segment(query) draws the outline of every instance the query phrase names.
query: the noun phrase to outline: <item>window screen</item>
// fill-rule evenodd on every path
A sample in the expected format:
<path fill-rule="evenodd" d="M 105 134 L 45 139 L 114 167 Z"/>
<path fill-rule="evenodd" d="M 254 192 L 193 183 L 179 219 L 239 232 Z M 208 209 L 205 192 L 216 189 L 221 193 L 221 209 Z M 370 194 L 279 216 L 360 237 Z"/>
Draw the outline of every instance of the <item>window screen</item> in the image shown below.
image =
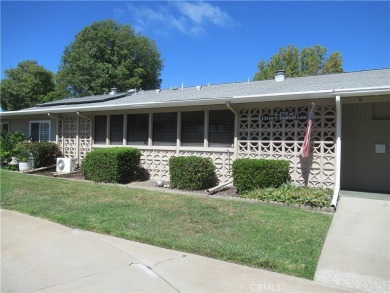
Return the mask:
<path fill-rule="evenodd" d="M 49 141 L 50 139 L 50 124 L 48 123 L 42 122 L 40 123 L 39 124 L 40 128 L 40 132 L 39 141 Z"/>
<path fill-rule="evenodd" d="M 204 111 L 195 111 L 193 112 L 183 112 L 181 120 L 182 125 L 181 126 L 181 146 L 204 146 Z"/>
<path fill-rule="evenodd" d="M 127 136 L 127 144 L 132 145 L 148 145 L 149 120 L 149 114 L 130 114 L 132 115 L 128 115 Z"/>
<path fill-rule="evenodd" d="M 39 122 L 32 122 L 30 125 L 30 135 L 31 141 L 39 141 L 40 136 L 39 135 Z"/>
<path fill-rule="evenodd" d="M 111 115 L 110 118 L 110 144 L 115 145 L 119 145 L 123 144 L 123 115 Z"/>
<path fill-rule="evenodd" d="M 162 146 L 175 146 L 177 137 L 177 113 L 157 113 L 153 115 L 153 145 Z"/>
<path fill-rule="evenodd" d="M 101 115 L 103 116 L 95 116 L 94 141 L 95 144 L 106 144 L 107 124 L 107 116 L 105 115 Z"/>
<path fill-rule="evenodd" d="M 231 147 L 234 143 L 234 115 L 231 111 L 227 110 L 214 110 L 209 112 L 209 147 Z"/>
<path fill-rule="evenodd" d="M 34 122 L 30 122 L 30 137 L 32 141 L 39 141 L 37 142 L 46 141 L 50 141 L 50 122 L 48 121 L 38 121 Z"/>
<path fill-rule="evenodd" d="M 1 131 L 5 133 L 8 133 L 9 131 L 9 124 L 7 123 L 2 123 L 1 126 Z"/>

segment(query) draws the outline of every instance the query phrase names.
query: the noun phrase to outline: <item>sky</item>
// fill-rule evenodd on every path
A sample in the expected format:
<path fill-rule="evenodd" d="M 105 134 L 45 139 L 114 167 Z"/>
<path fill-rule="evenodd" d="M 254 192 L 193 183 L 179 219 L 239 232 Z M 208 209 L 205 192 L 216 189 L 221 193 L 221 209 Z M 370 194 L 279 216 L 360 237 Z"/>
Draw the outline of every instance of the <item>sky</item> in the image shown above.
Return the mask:
<path fill-rule="evenodd" d="M 7 1 L 1 0 L 1 78 L 5 79 L 4 70 L 16 67 L 19 62 L 27 60 L 36 60 L 38 64 L 55 73 L 58 69 L 65 47 L 73 42 L 77 33 L 94 22 L 112 18 L 122 24 L 129 24 L 139 33 L 155 41 L 163 60 L 164 67 L 161 74 L 162 81 L 161 88 L 215 84 L 252 80 L 257 70 L 257 65 L 261 59 L 267 61 L 282 47 L 293 45 L 300 49 L 318 44 L 328 48 L 328 54 L 338 50 L 343 56 L 344 72 L 357 71 L 390 67 L 390 1 L 356 1 L 305 1 L 299 2 L 287 1 L 129 1 Z"/>

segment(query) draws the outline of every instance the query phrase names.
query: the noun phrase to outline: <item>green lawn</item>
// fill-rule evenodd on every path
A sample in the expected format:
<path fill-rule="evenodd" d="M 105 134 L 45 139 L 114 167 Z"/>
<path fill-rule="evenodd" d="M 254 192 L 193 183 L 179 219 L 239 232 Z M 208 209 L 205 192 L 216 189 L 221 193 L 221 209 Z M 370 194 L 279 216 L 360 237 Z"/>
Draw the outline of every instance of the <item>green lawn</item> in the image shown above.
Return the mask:
<path fill-rule="evenodd" d="M 228 200 L 134 189 L 118 186 L 29 175 L 7 171 L 0 171 L 1 179 L 1 208 L 14 210 L 48 219 L 67 226 L 104 233 L 158 246 L 187 252 L 306 278 L 313 279 L 322 246 L 331 221 L 330 215 L 287 207 L 269 205 L 258 203 Z"/>

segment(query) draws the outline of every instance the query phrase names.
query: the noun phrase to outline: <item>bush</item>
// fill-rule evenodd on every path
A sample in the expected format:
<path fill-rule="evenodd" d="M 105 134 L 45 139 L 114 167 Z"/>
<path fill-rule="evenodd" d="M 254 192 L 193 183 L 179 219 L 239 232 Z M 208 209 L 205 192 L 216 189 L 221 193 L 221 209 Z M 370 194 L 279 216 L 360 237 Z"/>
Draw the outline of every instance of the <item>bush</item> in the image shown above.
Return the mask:
<path fill-rule="evenodd" d="M 215 167 L 212 162 L 209 158 L 205 158 L 193 156 L 188 156 L 184 157 L 174 157 L 170 158 L 169 163 L 170 178 L 171 182 L 171 187 L 174 188 L 190 190 L 196 190 L 205 189 L 212 186 L 216 183 Z"/>
<path fill-rule="evenodd" d="M 10 160 L 12 156 L 16 156 L 15 149 L 16 145 L 21 142 L 25 141 L 26 139 L 25 135 L 21 132 L 16 131 L 18 132 L 12 132 L 4 133 L 6 132 L 1 132 L 0 137 L 0 157 L 1 162 L 6 162 Z"/>
<path fill-rule="evenodd" d="M 247 198 L 259 199 L 264 201 L 284 203 L 290 205 L 301 205 L 315 207 L 330 207 L 331 204 L 332 190 L 330 189 L 292 186 L 291 184 L 283 184 L 278 188 L 273 188 L 257 189 L 249 192 L 241 196 Z"/>
<path fill-rule="evenodd" d="M 115 148 L 96 149 L 87 154 L 82 164 L 81 169 L 86 179 L 99 182 L 127 183 L 137 178 L 139 171 L 141 153 L 139 149 L 124 147 L 113 147 Z"/>
<path fill-rule="evenodd" d="M 17 158 L 18 162 L 28 162 L 30 157 L 32 156 L 31 143 L 25 142 L 20 142 L 16 144 L 16 145 L 12 152 L 13 152 L 13 155 Z"/>
<path fill-rule="evenodd" d="M 34 160 L 34 168 L 47 167 L 56 164 L 56 158 L 61 156 L 61 152 L 57 144 L 50 142 L 34 142 L 30 144 L 31 153 L 33 154 Z"/>
<path fill-rule="evenodd" d="M 238 193 L 241 194 L 259 188 L 278 187 L 289 179 L 289 162 L 284 160 L 275 160 L 253 159 L 238 159 L 233 162 L 232 170 L 234 187 L 235 186 Z"/>
<path fill-rule="evenodd" d="M 61 152 L 57 144 L 50 142 L 35 142 L 31 143 L 25 142 L 21 142 L 16 145 L 13 152 L 19 162 L 28 162 L 31 155 L 34 157 L 34 168 L 47 167 L 52 165 L 56 163 L 56 158 L 60 156 Z"/>

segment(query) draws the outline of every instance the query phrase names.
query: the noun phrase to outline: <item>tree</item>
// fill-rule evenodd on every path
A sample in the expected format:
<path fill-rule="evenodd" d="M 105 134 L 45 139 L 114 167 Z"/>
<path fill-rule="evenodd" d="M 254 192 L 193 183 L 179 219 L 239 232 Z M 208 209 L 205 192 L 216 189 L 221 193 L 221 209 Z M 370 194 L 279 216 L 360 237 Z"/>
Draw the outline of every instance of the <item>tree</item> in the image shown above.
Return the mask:
<path fill-rule="evenodd" d="M 150 89 L 159 88 L 161 81 L 160 76 L 162 68 L 162 63 L 159 52 L 154 41 L 146 37 L 139 34 L 135 34 L 133 29 L 128 25 L 122 25 L 113 20 L 104 20 L 106 21 L 95 22 L 81 30 L 75 37 L 75 40 L 65 48 L 57 76 L 57 82 L 62 91 L 69 96 L 79 97 L 89 95 L 109 93 L 111 87 L 117 87 L 120 91 L 124 91 L 134 88 Z"/>
<path fill-rule="evenodd" d="M 312 75 L 335 73 L 343 72 L 342 63 L 343 63 L 342 56 L 338 51 L 331 53 L 327 59 L 326 54 L 328 49 L 319 45 L 311 46 L 313 47 L 304 48 L 300 51 L 294 45 L 290 45 L 285 48 L 280 48 L 278 53 L 272 56 L 268 63 L 267 61 L 261 60 L 258 65 L 258 72 L 254 75 L 254 80 L 272 79 L 275 75 L 275 72 L 279 70 L 285 70 L 287 77 L 305 76 Z"/>
<path fill-rule="evenodd" d="M 1 105 L 2 109 L 10 111 L 31 107 L 37 104 L 49 101 L 47 95 L 54 90 L 55 86 L 53 73 L 38 65 L 36 61 L 27 60 L 19 63 L 16 68 L 12 68 L 4 71 L 5 77 L 0 83 L 1 101 Z"/>

